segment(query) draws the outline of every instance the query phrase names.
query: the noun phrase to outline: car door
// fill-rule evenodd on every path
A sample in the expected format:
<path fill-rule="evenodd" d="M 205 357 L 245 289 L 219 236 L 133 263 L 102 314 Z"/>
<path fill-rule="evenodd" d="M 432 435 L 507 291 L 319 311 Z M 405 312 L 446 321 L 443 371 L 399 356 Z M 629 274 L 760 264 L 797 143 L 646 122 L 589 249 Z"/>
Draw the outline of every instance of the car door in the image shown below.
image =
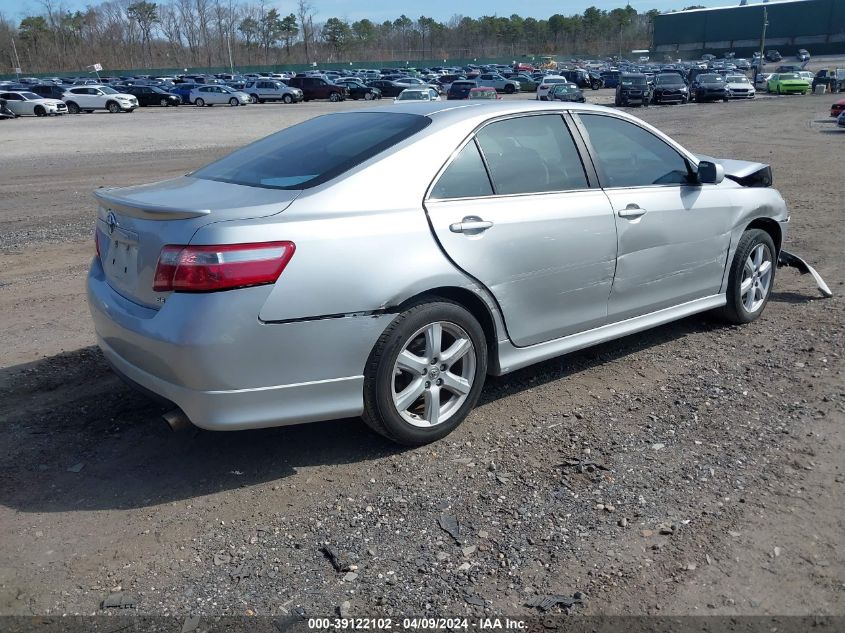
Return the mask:
<path fill-rule="evenodd" d="M 718 294 L 725 270 L 735 211 L 728 188 L 698 182 L 689 159 L 663 139 L 633 122 L 612 115 L 580 113 L 578 119 L 589 145 L 598 176 L 614 210 L 618 241 L 616 268 L 608 309 L 609 320 L 616 321 L 651 312 L 696 299 Z"/>
<path fill-rule="evenodd" d="M 490 290 L 501 309 L 510 339 L 518 346 L 527 346 L 604 324 L 616 255 L 616 229 L 610 203 L 587 170 L 562 115 L 558 112 L 507 117 L 489 122 L 459 147 L 430 189 L 425 206 L 438 241 L 454 263 Z"/>
<path fill-rule="evenodd" d="M 2 93 L 0 97 L 1 98 L 6 100 L 6 107 L 14 113 L 18 115 L 30 114 L 25 107 L 25 101 L 22 96 L 16 93 Z"/>

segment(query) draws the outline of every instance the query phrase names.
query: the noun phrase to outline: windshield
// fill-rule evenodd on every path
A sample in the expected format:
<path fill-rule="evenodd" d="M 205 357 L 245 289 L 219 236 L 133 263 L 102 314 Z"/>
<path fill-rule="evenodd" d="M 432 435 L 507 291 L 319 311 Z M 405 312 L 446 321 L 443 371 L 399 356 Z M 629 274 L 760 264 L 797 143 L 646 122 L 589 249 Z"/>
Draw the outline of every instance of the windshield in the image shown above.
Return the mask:
<path fill-rule="evenodd" d="M 429 100 L 430 96 L 427 91 L 411 90 L 406 90 L 399 95 L 398 100 Z"/>
<path fill-rule="evenodd" d="M 743 75 L 744 76 L 731 76 L 727 77 L 726 81 L 729 83 L 750 83 L 748 79 L 748 78 Z"/>
<path fill-rule="evenodd" d="M 798 74 L 796 73 L 786 73 L 784 74 L 780 74 L 779 77 L 780 80 L 789 79 L 798 79 L 800 78 Z"/>
<path fill-rule="evenodd" d="M 119 94 L 118 91 L 108 86 L 102 86 L 98 89 L 105 94 Z"/>
<path fill-rule="evenodd" d="M 320 116 L 287 128 L 247 146 L 193 173 L 192 177 L 249 186 L 277 189 L 302 189 L 312 187 L 332 179 L 425 128 L 432 121 L 427 117 L 403 113 L 369 112 L 355 112 Z"/>
<path fill-rule="evenodd" d="M 707 74 L 699 76 L 699 83 L 720 83 L 724 82 L 724 78 L 720 75 L 712 74 Z"/>
<path fill-rule="evenodd" d="M 21 92 L 20 95 L 24 97 L 24 99 L 29 100 L 37 99 L 41 99 L 42 97 L 34 93 L 30 92 Z"/>
<path fill-rule="evenodd" d="M 646 77 L 623 77 L 620 83 L 624 86 L 642 85 L 646 85 Z"/>
<path fill-rule="evenodd" d="M 227 86 L 219 86 L 220 89 L 224 92 L 228 93 L 232 93 L 237 92 L 231 88 Z"/>
<path fill-rule="evenodd" d="M 575 92 L 575 87 L 569 84 L 560 84 L 555 86 L 552 90 L 555 94 L 564 93 L 570 93 Z"/>
<path fill-rule="evenodd" d="M 551 84 L 555 84 L 568 83 L 568 80 L 564 78 L 545 78 L 542 82 L 548 85 Z"/>
<path fill-rule="evenodd" d="M 664 74 L 656 76 L 656 84 L 661 85 L 683 85 L 684 83 L 681 77 L 676 74 L 672 73 L 670 74 Z"/>

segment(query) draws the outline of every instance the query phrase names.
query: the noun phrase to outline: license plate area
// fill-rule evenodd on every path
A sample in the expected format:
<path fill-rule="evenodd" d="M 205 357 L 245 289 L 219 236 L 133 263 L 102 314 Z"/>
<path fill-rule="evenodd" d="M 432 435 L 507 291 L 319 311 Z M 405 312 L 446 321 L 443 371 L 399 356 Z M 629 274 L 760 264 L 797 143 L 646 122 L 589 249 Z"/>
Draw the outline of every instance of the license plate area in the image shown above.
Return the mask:
<path fill-rule="evenodd" d="M 123 285 L 133 282 L 137 278 L 138 252 L 138 234 L 119 227 L 115 227 L 112 233 L 108 235 L 109 243 L 108 254 L 106 258 L 106 270 L 109 278 Z"/>

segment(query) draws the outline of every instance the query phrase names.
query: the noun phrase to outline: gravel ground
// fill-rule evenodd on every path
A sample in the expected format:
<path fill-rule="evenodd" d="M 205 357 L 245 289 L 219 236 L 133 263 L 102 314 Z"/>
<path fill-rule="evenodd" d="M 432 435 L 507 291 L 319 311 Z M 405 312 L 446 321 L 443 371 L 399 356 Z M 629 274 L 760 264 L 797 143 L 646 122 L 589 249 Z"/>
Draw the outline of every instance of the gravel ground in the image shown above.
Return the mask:
<path fill-rule="evenodd" d="M 845 614 L 845 384 L 842 373 L 843 342 L 841 184 L 845 137 L 826 115 L 831 97 L 760 97 L 756 102 L 659 107 L 636 112 L 696 152 L 768 162 L 794 216 L 787 248 L 814 263 L 838 296 L 822 301 L 809 278 L 782 268 L 764 317 L 747 327 L 724 326 L 705 314 L 488 381 L 478 408 L 452 437 L 426 448 L 402 450 L 373 435 L 356 419 L 231 434 L 167 431 L 157 406 L 126 388 L 109 370 L 94 346 L 83 293 L 93 215 L 92 188 L 170 178 L 278 128 L 320 113 L 362 106 L 357 103 L 140 110 L 132 115 L 98 114 L 3 122 L 0 199 L 0 614 L 94 614 L 109 594 L 126 591 L 142 614 L 336 614 L 431 615 L 536 614 L 532 601 L 549 593 L 582 598 L 571 610 L 580 614 Z M 612 92 L 602 90 L 587 97 L 607 104 Z"/>

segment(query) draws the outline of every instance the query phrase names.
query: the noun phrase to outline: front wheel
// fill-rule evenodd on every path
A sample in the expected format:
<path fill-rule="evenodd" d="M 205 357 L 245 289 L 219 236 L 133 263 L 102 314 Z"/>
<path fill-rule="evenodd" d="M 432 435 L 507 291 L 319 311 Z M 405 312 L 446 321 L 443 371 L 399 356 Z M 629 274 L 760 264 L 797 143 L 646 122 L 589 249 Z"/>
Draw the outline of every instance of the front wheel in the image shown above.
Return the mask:
<path fill-rule="evenodd" d="M 408 445 L 422 445 L 438 440 L 452 432 L 467 416 L 477 401 L 484 383 L 487 366 L 487 349 L 484 331 L 473 315 L 460 305 L 443 299 L 432 298 L 430 302 L 419 303 L 398 314 L 379 339 L 370 355 L 365 370 L 364 397 L 364 421 L 375 431 L 398 443 Z"/>
<path fill-rule="evenodd" d="M 507 94 L 512 94 L 515 92 L 515 88 L 513 85 L 509 84 L 505 86 L 504 91 Z"/>
<path fill-rule="evenodd" d="M 368 92 L 364 94 L 364 99 L 368 101 L 373 100 L 374 96 L 373 93 L 369 92 Z"/>
<path fill-rule="evenodd" d="M 238 106 L 239 104 L 239 102 L 237 98 L 232 97 L 229 101 L 229 105 L 233 107 Z"/>
<path fill-rule="evenodd" d="M 115 102 L 109 102 L 107 106 L 107 110 L 112 114 L 121 112 L 121 108 L 119 104 Z"/>
<path fill-rule="evenodd" d="M 43 117 L 47 114 L 45 108 L 42 106 L 36 106 L 34 109 L 34 113 L 36 117 Z"/>
<path fill-rule="evenodd" d="M 340 94 L 336 92 L 332 92 L 329 97 L 330 102 L 336 102 L 340 101 Z"/>
<path fill-rule="evenodd" d="M 282 101 L 286 104 L 291 104 L 293 101 L 293 97 L 289 94 L 285 94 L 282 99 Z"/>
<path fill-rule="evenodd" d="M 774 283 L 776 267 L 776 249 L 770 234 L 757 228 L 744 233 L 739 241 L 729 273 L 727 293 L 727 304 L 722 310 L 722 314 L 729 322 L 737 324 L 749 323 L 757 319 L 762 313 L 769 299 Z"/>

